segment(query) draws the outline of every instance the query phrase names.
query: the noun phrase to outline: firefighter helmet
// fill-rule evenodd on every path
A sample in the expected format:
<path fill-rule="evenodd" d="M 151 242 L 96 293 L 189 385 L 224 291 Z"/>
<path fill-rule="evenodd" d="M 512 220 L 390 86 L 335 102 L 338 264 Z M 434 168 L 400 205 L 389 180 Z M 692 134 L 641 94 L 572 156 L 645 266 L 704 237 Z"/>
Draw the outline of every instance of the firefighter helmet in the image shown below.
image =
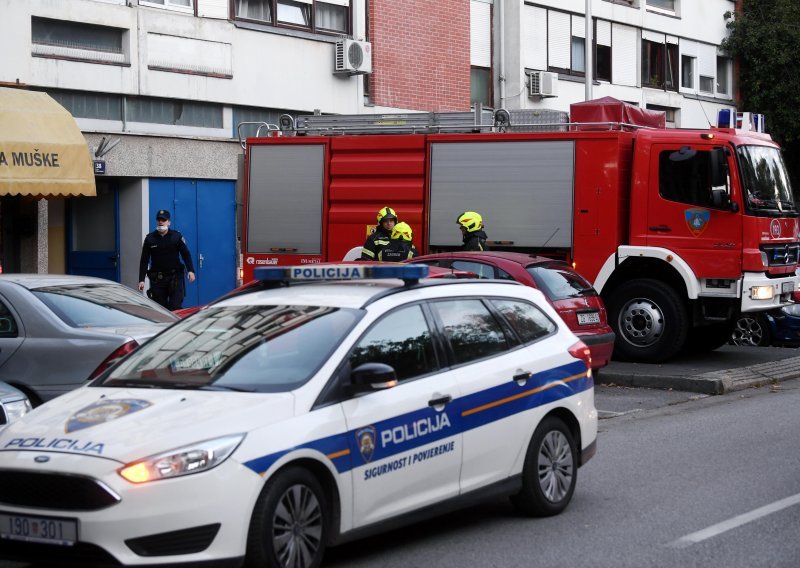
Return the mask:
<path fill-rule="evenodd" d="M 463 227 L 469 232 L 474 232 L 483 228 L 483 223 L 481 215 L 476 212 L 468 211 L 458 216 L 457 221 L 458 224 Z"/>
<path fill-rule="evenodd" d="M 391 208 L 387 206 L 380 209 L 377 214 L 377 221 L 380 225 L 384 220 L 391 219 L 397 221 L 397 217 L 395 211 Z"/>
<path fill-rule="evenodd" d="M 410 242 L 412 241 L 412 229 L 406 222 L 401 222 L 396 224 L 392 231 L 391 236 L 392 239 L 401 239 Z"/>

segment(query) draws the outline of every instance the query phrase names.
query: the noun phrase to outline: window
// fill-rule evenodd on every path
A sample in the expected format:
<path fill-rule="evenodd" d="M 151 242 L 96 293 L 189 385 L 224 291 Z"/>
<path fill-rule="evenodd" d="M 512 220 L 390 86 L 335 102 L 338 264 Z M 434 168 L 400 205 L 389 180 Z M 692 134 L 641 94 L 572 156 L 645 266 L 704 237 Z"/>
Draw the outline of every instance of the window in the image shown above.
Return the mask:
<path fill-rule="evenodd" d="M 122 105 L 123 97 L 116 95 L 111 95 L 92 93 L 57 91 L 48 91 L 49 95 L 68 110 L 73 117 L 121 121 L 123 117 Z"/>
<path fill-rule="evenodd" d="M 504 334 L 498 323 L 485 305 L 479 300 L 465 300 L 440 301 L 432 304 L 444 327 L 445 334 L 451 346 L 456 363 L 463 363 L 487 357 L 508 350 L 508 345 Z"/>
<path fill-rule="evenodd" d="M 595 79 L 600 80 L 611 82 L 611 45 L 597 45 L 595 53 Z"/>
<path fill-rule="evenodd" d="M 90 24 L 33 17 L 31 21 L 32 51 L 33 56 L 41 56 L 102 63 L 126 63 L 123 46 L 123 38 L 127 31 L 124 29 Z"/>
<path fill-rule="evenodd" d="M 643 39 L 642 44 L 642 86 L 668 90 L 677 91 L 678 61 L 678 44 L 659 43 Z"/>
<path fill-rule="evenodd" d="M 711 153 L 707 151 L 696 151 L 687 147 L 679 149 L 662 151 L 659 156 L 659 187 L 660 195 L 667 200 L 706 207 L 713 207 L 711 192 Z"/>
<path fill-rule="evenodd" d="M 485 263 L 472 261 L 456 260 L 451 264 L 452 269 L 470 272 L 474 273 L 479 278 L 487 278 L 491 279 L 495 278 L 495 268 Z"/>
<path fill-rule="evenodd" d="M 492 92 L 491 71 L 487 68 L 472 67 L 470 71 L 470 80 L 471 104 L 480 103 L 487 107 L 492 107 Z"/>
<path fill-rule="evenodd" d="M 585 38 L 573 36 L 571 41 L 572 57 L 571 70 L 579 74 L 585 74 Z"/>
<path fill-rule="evenodd" d="M 383 363 L 393 367 L 399 380 L 405 380 L 433 372 L 439 369 L 430 331 L 420 305 L 415 305 L 388 314 L 372 327 L 358 343 L 350 357 L 350 365 L 352 370 L 364 363 L 373 362 Z"/>
<path fill-rule="evenodd" d="M 674 0 L 646 0 L 646 4 L 648 8 L 654 8 L 665 11 L 674 13 L 676 6 L 675 7 L 676 1 Z"/>
<path fill-rule="evenodd" d="M 649 110 L 659 111 L 664 113 L 665 117 L 665 124 L 667 128 L 676 128 L 676 117 L 680 110 L 673 107 L 669 107 L 660 105 L 656 105 L 648 103 L 645 107 Z"/>
<path fill-rule="evenodd" d="M 523 343 L 528 343 L 555 332 L 558 327 L 538 308 L 521 300 L 492 300 L 492 304 L 503 316 L 520 338 Z"/>
<path fill-rule="evenodd" d="M 554 264 L 538 265 L 531 266 L 526 269 L 533 278 L 538 288 L 546 295 L 549 300 L 554 301 L 587 297 L 596 297 L 597 293 L 589 282 L 581 276 L 567 267 Z"/>
<path fill-rule="evenodd" d="M 223 128 L 222 106 L 221 105 L 162 99 L 140 98 L 128 98 L 127 103 L 127 121 L 138 122 L 213 128 Z"/>
<path fill-rule="evenodd" d="M 585 71 L 585 17 L 552 10 L 547 10 L 547 28 L 548 70 L 561 73 L 585 76 Z"/>
<path fill-rule="evenodd" d="M 714 78 L 708 76 L 700 75 L 699 79 L 700 87 L 700 91 L 706 93 L 713 93 L 714 89 Z"/>
<path fill-rule="evenodd" d="M 681 55 L 681 87 L 688 89 L 695 89 L 695 73 L 696 59 L 697 58 L 685 55 Z"/>
<path fill-rule="evenodd" d="M 350 12 L 351 0 L 234 0 L 234 8 L 235 18 L 274 25 L 306 29 L 316 32 L 323 33 L 348 34 L 350 29 Z"/>
<path fill-rule="evenodd" d="M 717 56 L 717 86 L 716 90 L 717 94 L 726 95 L 731 95 L 731 90 L 730 80 L 731 72 L 731 59 L 727 57 Z"/>
<path fill-rule="evenodd" d="M 142 0 L 142 4 L 154 4 L 167 7 L 187 8 L 192 9 L 192 0 Z"/>
<path fill-rule="evenodd" d="M 5 338 L 12 338 L 18 336 L 18 326 L 14 317 L 4 303 L 0 302 L 0 337 Z"/>

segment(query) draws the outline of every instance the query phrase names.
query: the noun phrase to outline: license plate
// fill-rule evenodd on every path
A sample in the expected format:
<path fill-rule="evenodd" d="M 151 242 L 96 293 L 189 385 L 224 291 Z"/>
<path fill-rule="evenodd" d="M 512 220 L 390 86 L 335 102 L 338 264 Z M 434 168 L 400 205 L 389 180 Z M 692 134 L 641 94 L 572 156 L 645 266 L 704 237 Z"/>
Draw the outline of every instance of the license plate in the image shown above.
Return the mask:
<path fill-rule="evenodd" d="M 783 283 L 782 284 L 782 294 L 790 293 L 794 291 L 794 283 L 792 282 L 785 282 Z"/>
<path fill-rule="evenodd" d="M 77 520 L 23 515 L 17 515 L 0 513 L 0 538 L 5 539 L 70 546 L 74 545 L 77 540 Z"/>
<path fill-rule="evenodd" d="M 600 317 L 599 312 L 588 312 L 584 313 L 577 313 L 578 321 L 579 325 L 584 325 L 595 324 L 600 323 Z"/>

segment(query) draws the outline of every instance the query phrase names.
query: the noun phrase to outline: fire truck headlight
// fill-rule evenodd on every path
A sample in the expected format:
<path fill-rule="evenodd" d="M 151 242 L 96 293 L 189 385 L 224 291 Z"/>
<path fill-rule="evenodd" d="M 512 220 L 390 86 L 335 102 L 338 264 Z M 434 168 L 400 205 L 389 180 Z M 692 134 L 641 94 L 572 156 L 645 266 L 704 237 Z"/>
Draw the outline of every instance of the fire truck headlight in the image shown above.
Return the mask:
<path fill-rule="evenodd" d="M 771 286 L 753 286 L 750 290 L 751 299 L 756 300 L 771 300 L 774 296 L 774 288 Z"/>

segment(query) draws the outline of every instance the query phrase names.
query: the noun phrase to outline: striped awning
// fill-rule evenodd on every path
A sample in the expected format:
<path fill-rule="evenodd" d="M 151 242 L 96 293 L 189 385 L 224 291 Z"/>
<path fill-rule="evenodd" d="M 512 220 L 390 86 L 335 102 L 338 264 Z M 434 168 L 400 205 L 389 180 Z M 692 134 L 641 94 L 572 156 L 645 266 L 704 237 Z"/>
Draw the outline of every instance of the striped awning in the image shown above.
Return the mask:
<path fill-rule="evenodd" d="M 9 88 L 0 88 L 0 195 L 63 196 L 96 196 L 93 164 L 88 145 L 72 115 L 45 93 Z"/>

